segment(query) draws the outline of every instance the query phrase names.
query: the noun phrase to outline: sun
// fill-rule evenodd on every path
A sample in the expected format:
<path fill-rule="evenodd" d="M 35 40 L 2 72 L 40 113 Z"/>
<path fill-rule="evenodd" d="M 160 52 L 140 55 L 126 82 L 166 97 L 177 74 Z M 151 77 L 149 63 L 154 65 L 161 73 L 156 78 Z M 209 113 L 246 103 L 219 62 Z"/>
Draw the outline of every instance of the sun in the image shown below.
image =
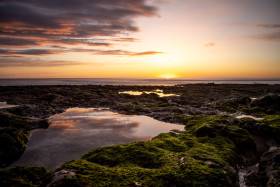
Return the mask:
<path fill-rule="evenodd" d="M 162 74 L 158 77 L 168 79 L 176 78 L 177 76 L 173 74 L 168 74 L 170 73 L 166 74 Z"/>

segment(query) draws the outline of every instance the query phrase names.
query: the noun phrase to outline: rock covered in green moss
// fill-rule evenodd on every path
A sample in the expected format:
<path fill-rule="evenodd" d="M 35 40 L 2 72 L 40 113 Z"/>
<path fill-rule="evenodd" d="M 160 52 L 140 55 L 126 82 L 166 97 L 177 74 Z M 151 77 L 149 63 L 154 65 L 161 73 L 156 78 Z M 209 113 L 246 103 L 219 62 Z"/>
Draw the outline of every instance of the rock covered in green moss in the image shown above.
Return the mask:
<path fill-rule="evenodd" d="M 175 117 L 186 124 L 186 129 L 187 133 L 193 134 L 197 137 L 202 137 L 213 138 L 218 136 L 222 136 L 228 139 L 234 143 L 236 147 L 238 152 L 242 154 L 246 157 L 253 157 L 256 151 L 256 146 L 254 141 L 248 131 L 242 128 L 238 127 L 240 122 L 236 119 L 228 115 L 210 115 L 212 116 L 204 115 L 189 116 L 183 115 L 176 115 Z"/>
<path fill-rule="evenodd" d="M 268 148 L 274 145 L 280 144 L 280 117 L 279 112 L 273 115 L 267 115 L 261 120 L 257 121 L 252 119 L 246 118 L 239 120 L 242 122 L 238 125 L 241 127 L 249 131 L 251 134 L 255 135 L 260 136 L 265 139 L 268 143 L 270 145 L 267 145 Z"/>
<path fill-rule="evenodd" d="M 9 186 L 28 187 L 32 186 L 37 187 L 46 186 L 50 181 L 52 177 L 52 174 L 44 168 L 42 167 L 17 167 L 9 169 L 8 169 L 1 171 L 0 172 L 0 186 L 4 187 Z"/>
<path fill-rule="evenodd" d="M 191 116 L 179 115 L 175 117 L 186 124 L 186 132 L 182 133 L 176 133 L 172 132 L 159 135 L 151 140 L 146 142 L 138 142 L 95 149 L 83 155 L 81 159 L 68 162 L 55 171 L 61 177 L 53 177 L 49 186 L 154 186 L 215 186 L 218 184 L 221 186 L 235 186 L 237 182 L 237 164 L 245 161 L 240 156 L 248 157 L 247 153 L 255 151 L 255 145 L 253 139 L 247 131 L 238 127 L 236 119 L 227 115 L 221 115 L 211 116 L 203 115 Z"/>
<path fill-rule="evenodd" d="M 266 135 L 267 136 L 271 136 L 269 137 L 274 138 L 277 143 L 280 144 L 280 113 L 273 115 L 268 115 L 261 121 L 260 121 L 262 126 L 262 130 Z"/>
<path fill-rule="evenodd" d="M 251 137 L 247 131 L 236 126 L 230 125 L 232 118 L 224 115 L 218 116 L 196 116 L 189 119 L 186 127 L 188 131 L 184 134 L 170 133 L 161 134 L 149 141 L 145 142 L 138 142 L 95 149 L 85 154 L 79 160 L 71 161 L 63 165 L 56 171 L 73 171 L 75 175 L 58 180 L 51 185 L 54 186 L 62 186 L 73 183 L 79 186 L 135 186 L 139 185 L 146 186 L 213 186 L 217 185 L 224 186 L 234 186 L 237 182 L 237 173 L 236 166 L 240 159 L 240 152 L 245 151 L 245 147 L 250 150 L 255 150 L 255 145 Z M 205 127 L 210 128 L 213 135 L 205 134 L 202 136 L 198 136 L 199 130 Z"/>
<path fill-rule="evenodd" d="M 2 128 L 4 129 L 0 129 L 0 167 L 4 167 L 8 165 L 12 162 L 18 159 L 25 149 L 26 147 L 26 143 L 28 140 L 29 133 L 24 133 L 21 131 L 15 128 Z"/>
<path fill-rule="evenodd" d="M 270 127 L 275 129 L 276 130 L 280 130 L 280 114 L 277 114 L 273 115 L 269 115 L 265 116 L 263 120 L 260 122 L 264 125 L 268 125 Z"/>
<path fill-rule="evenodd" d="M 186 135 L 178 135 L 174 133 L 162 134 L 148 142 L 139 142 L 96 149 L 91 151 L 78 160 L 69 162 L 63 165 L 59 170 L 72 170 L 77 174 L 70 178 L 65 178 L 54 183 L 53 186 L 62 186 L 71 182 L 84 186 L 88 185 L 99 186 L 135 186 L 135 184 L 140 184 L 144 186 L 191 186 L 195 185 L 212 186 L 217 183 L 223 186 L 234 186 L 236 179 L 236 172 L 234 168 L 229 162 L 228 158 L 237 159 L 234 150 L 235 146 L 230 142 L 226 142 L 223 147 L 218 148 L 215 144 L 215 140 L 209 143 L 201 143 L 194 137 L 190 138 Z M 228 154 L 225 159 L 222 154 Z M 216 138 L 221 140 L 221 137 Z"/>
<path fill-rule="evenodd" d="M 7 112 L 0 111 L 0 126 L 3 127 L 14 127 L 18 129 L 29 130 L 30 130 L 38 128 L 46 128 L 50 125 L 50 121 L 46 119 L 32 118 L 31 118 L 24 116 L 17 115 Z"/>
<path fill-rule="evenodd" d="M 245 96 L 244 97 L 238 98 L 239 97 L 235 98 L 224 99 L 213 104 L 213 107 L 220 110 L 230 112 L 234 112 L 238 110 L 238 108 L 242 106 L 242 107 L 249 106 L 251 102 L 251 99 L 249 97 Z"/>

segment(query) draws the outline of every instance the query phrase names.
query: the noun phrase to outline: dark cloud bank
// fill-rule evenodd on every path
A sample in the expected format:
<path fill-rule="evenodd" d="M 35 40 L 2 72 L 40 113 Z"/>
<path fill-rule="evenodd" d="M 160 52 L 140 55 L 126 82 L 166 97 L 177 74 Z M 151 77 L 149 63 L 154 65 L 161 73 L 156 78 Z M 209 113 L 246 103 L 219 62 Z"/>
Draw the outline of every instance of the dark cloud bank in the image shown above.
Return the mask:
<path fill-rule="evenodd" d="M 157 8 L 148 4 L 146 0 L 23 0 L 0 0 L 0 47 L 1 45 L 0 54 L 3 57 L 19 57 L 22 55 L 46 55 L 59 54 L 69 52 L 84 52 L 101 55 L 127 55 L 131 56 L 140 55 L 151 55 L 161 53 L 156 51 L 133 52 L 118 50 L 102 50 L 97 47 L 111 47 L 117 42 L 135 42 L 137 39 L 129 37 L 129 33 L 139 31 L 139 28 L 134 24 L 134 19 L 141 16 L 151 17 L 152 16 L 157 16 Z M 90 46 L 91 50 L 86 49 L 70 48 L 65 49 L 64 45 L 83 45 Z M 35 49 L 39 46 L 42 47 L 48 43 L 48 48 Z M 29 49 L 15 49 L 15 47 L 29 47 Z"/>

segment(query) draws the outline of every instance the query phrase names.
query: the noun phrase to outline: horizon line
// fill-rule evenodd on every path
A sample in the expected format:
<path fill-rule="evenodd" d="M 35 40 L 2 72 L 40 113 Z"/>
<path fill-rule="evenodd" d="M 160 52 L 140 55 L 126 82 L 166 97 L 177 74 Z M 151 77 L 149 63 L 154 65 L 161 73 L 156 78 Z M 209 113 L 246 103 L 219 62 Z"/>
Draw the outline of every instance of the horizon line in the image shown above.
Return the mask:
<path fill-rule="evenodd" d="M 99 77 L 83 78 L 75 77 L 71 78 L 67 77 L 66 78 L 60 77 L 53 77 L 49 78 L 45 77 L 47 78 L 0 78 L 0 80 L 5 80 L 12 79 L 16 80 L 17 79 L 140 79 L 138 80 L 145 79 L 163 80 L 169 81 L 167 80 L 186 80 L 201 81 L 205 80 L 209 81 L 213 80 L 214 81 L 233 81 L 231 80 L 240 81 L 248 81 L 253 80 L 251 81 L 263 80 L 261 81 L 265 80 L 269 81 L 270 80 L 280 80 L 280 76 L 279 78 L 148 78 L 136 78 L 130 77 L 132 78 L 110 77 Z"/>

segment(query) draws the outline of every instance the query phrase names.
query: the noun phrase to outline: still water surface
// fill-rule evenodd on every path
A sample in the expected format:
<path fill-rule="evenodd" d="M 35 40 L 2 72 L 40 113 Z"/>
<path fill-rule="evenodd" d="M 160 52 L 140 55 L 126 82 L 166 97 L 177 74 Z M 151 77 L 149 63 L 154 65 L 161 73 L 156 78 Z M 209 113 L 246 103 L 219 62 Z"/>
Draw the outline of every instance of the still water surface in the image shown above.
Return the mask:
<path fill-rule="evenodd" d="M 124 115 L 112 112 L 108 110 L 91 108 L 71 108 L 63 113 L 54 115 L 50 119 L 52 123 L 48 129 L 39 129 L 33 130 L 29 141 L 27 144 L 27 148 L 19 160 L 12 164 L 12 166 L 22 165 L 35 166 L 42 166 L 50 170 L 55 169 L 66 162 L 80 157 L 85 153 L 95 148 L 115 145 L 137 141 L 149 140 L 159 134 L 162 133 L 168 132 L 173 129 L 183 130 L 185 126 L 162 122 L 146 116 Z"/>
<path fill-rule="evenodd" d="M 6 103 L 8 102 L 0 102 L 0 109 L 3 108 L 9 108 L 17 106 L 15 105 L 10 105 Z"/>
<path fill-rule="evenodd" d="M 163 93 L 163 90 L 157 89 L 158 90 L 150 91 L 125 91 L 119 92 L 119 94 L 123 94 L 136 95 L 142 95 L 144 93 L 149 94 L 154 93 L 158 95 L 160 97 L 164 97 L 175 96 L 179 96 L 181 95 L 173 94 L 167 94 Z"/>

